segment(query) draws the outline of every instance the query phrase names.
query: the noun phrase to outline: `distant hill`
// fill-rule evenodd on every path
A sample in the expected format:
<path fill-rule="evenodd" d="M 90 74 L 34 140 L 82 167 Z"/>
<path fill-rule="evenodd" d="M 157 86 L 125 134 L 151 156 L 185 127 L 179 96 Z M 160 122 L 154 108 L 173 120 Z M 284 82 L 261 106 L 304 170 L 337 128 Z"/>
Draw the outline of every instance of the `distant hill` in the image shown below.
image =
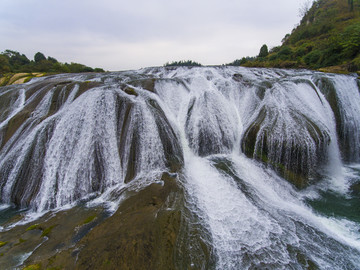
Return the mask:
<path fill-rule="evenodd" d="M 273 67 L 292 68 L 300 68 L 321 69 L 325 71 L 352 72 L 360 71 L 360 0 L 318 0 L 313 2 L 309 9 L 303 10 L 303 17 L 298 26 L 294 28 L 291 34 L 287 34 L 282 41 L 282 45 L 271 49 L 267 52 L 267 48 L 262 47 L 258 56 L 252 58 L 249 57 L 234 61 L 231 65 Z"/>
<path fill-rule="evenodd" d="M 33 60 L 29 60 L 26 55 L 20 53 L 16 51 L 6 50 L 0 54 L 0 77 L 4 77 L 5 74 L 12 73 L 32 73 L 36 72 L 57 73 L 69 73 L 92 72 L 104 72 L 104 70 L 100 68 L 92 68 L 82 64 L 76 63 L 63 63 L 59 62 L 54 58 L 50 56 L 46 58 L 44 54 L 40 52 L 36 53 Z"/>

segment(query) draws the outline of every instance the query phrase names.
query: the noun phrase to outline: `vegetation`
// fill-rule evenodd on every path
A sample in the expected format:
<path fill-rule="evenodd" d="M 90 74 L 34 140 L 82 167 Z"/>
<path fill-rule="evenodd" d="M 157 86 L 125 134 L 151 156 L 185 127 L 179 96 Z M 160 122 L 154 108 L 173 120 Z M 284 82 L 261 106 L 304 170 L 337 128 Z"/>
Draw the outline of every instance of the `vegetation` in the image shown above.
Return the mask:
<path fill-rule="evenodd" d="M 25 270 L 40 270 L 41 269 L 41 265 L 39 264 L 32 264 L 34 265 L 30 265 L 22 269 Z"/>
<path fill-rule="evenodd" d="M 248 57 L 237 60 L 228 65 L 291 68 L 302 68 L 319 69 L 324 68 L 347 72 L 354 72 L 360 70 L 360 0 L 316 0 L 306 7 L 301 8 L 300 13 L 303 16 L 298 26 L 293 29 L 291 34 L 287 34 L 282 41 L 282 45 L 271 49 L 267 54 L 265 45 L 262 46 L 258 57 Z"/>
<path fill-rule="evenodd" d="M 88 224 L 89 223 L 93 221 L 96 217 L 96 215 L 92 215 L 90 216 L 83 221 L 82 225 Z"/>
<path fill-rule="evenodd" d="M 258 56 L 259 58 L 268 56 L 268 48 L 266 44 L 264 44 L 261 48 Z"/>
<path fill-rule="evenodd" d="M 55 225 L 53 225 L 43 230 L 41 237 L 47 237 L 53 229 L 53 228 L 57 226 Z"/>
<path fill-rule="evenodd" d="M 28 231 L 35 230 L 36 229 L 40 229 L 40 225 L 39 224 L 35 224 L 30 226 L 25 230 Z"/>
<path fill-rule="evenodd" d="M 203 66 L 199 63 L 195 62 L 191 60 L 184 61 L 184 60 L 182 61 L 176 61 L 169 63 L 167 63 L 163 66 Z"/>
<path fill-rule="evenodd" d="M 9 73 L 29 73 L 36 72 L 59 73 L 70 73 L 93 72 L 104 72 L 104 70 L 100 68 L 93 68 L 77 63 L 70 63 L 72 64 L 58 62 L 55 58 L 51 57 L 46 58 L 44 54 L 38 51 L 34 56 L 34 60 L 29 60 L 25 55 L 15 51 L 10 50 L 6 50 L 0 54 L 0 76 Z"/>

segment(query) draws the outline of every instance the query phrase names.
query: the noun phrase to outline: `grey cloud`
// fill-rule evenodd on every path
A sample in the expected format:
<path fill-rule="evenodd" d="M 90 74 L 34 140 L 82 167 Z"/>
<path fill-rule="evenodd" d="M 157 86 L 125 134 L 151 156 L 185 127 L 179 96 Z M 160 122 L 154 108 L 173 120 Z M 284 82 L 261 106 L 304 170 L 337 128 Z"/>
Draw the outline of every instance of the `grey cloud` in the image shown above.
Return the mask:
<path fill-rule="evenodd" d="M 128 66 L 135 67 L 145 64 L 158 63 L 160 59 L 167 57 L 166 61 L 182 58 L 196 57 L 200 59 L 207 59 L 215 64 L 221 64 L 229 59 L 229 49 L 240 48 L 233 52 L 233 60 L 239 57 L 256 54 L 260 46 L 264 43 L 268 43 L 273 46 L 280 43 L 281 39 L 293 26 L 299 19 L 296 14 L 302 0 L 280 0 L 268 1 L 260 0 L 253 2 L 238 0 L 229 0 L 225 1 L 215 0 L 184 0 L 180 1 L 164 0 L 140 0 L 124 1 L 106 0 L 102 1 L 84 0 L 71 1 L 67 0 L 58 1 L 28 0 L 6 0 L 0 12 L 0 35 L 4 37 L 2 46 L 9 46 L 0 49 L 14 48 L 23 52 L 40 50 L 59 53 L 51 56 L 59 58 L 64 57 L 66 61 L 82 61 L 86 64 L 90 57 L 98 61 L 97 66 L 112 69 L 122 69 Z M 118 60 L 100 56 L 109 50 L 114 50 L 113 54 L 119 56 Z M 124 62 L 121 58 L 129 62 L 125 65 L 116 63 Z M 132 60 L 136 62 L 136 66 L 128 64 Z M 142 55 L 142 62 L 138 59 L 137 55 Z M 91 52 L 89 57 L 85 52 Z M 158 44 L 172 44 L 166 46 Z M 208 57 L 205 53 L 212 53 Z M 123 52 L 126 48 L 129 52 Z M 154 54 L 154 50 L 160 52 Z"/>

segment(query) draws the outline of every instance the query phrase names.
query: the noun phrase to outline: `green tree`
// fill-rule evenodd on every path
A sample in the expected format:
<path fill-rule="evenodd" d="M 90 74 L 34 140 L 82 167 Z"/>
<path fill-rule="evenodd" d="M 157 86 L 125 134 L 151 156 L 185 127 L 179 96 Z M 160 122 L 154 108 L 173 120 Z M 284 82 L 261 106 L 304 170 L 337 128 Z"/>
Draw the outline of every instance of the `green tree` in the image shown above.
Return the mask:
<path fill-rule="evenodd" d="M 11 70 L 8 57 L 7 57 L 4 55 L 0 55 L 0 73 L 6 73 L 11 72 Z"/>
<path fill-rule="evenodd" d="M 258 57 L 265 57 L 269 54 L 267 45 L 265 43 L 260 49 L 260 51 Z"/>
<path fill-rule="evenodd" d="M 42 60 L 46 60 L 46 58 L 44 54 L 40 52 L 37 52 L 34 56 L 34 60 L 36 63 L 40 63 Z"/>
<path fill-rule="evenodd" d="M 30 63 L 30 60 L 23 54 L 18 53 L 20 52 L 9 50 L 5 50 L 2 54 L 8 57 L 10 66 L 11 66 L 12 72 L 18 72 L 21 68 L 21 67 Z"/>
<path fill-rule="evenodd" d="M 202 66 L 201 64 L 191 60 L 186 60 L 188 61 L 182 60 L 184 61 L 176 61 L 169 63 L 167 63 L 163 66 Z"/>
<path fill-rule="evenodd" d="M 53 63 L 57 63 L 58 62 L 57 59 L 54 58 L 49 56 L 47 59 L 49 61 Z"/>
<path fill-rule="evenodd" d="M 65 64 L 69 69 L 71 73 L 75 73 L 88 72 L 93 72 L 94 70 L 90 67 L 86 66 L 82 64 L 77 63 L 73 63 L 69 64 L 65 63 Z"/>

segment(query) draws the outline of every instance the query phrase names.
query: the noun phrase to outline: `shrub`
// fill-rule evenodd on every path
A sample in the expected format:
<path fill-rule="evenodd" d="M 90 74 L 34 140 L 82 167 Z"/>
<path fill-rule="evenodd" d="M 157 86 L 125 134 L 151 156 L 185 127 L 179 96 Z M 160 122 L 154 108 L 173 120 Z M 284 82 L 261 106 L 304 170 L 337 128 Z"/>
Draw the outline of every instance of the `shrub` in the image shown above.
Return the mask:
<path fill-rule="evenodd" d="M 292 54 L 292 49 L 288 46 L 283 46 L 277 54 L 278 58 L 282 60 L 288 60 Z"/>
<path fill-rule="evenodd" d="M 345 56 L 349 58 L 351 58 L 355 56 L 359 53 L 360 53 L 360 23 L 356 23 L 347 27 L 342 35 L 342 40 L 341 44 L 343 48 Z"/>
<path fill-rule="evenodd" d="M 309 53 L 304 57 L 304 61 L 308 66 L 317 68 L 318 67 L 318 63 L 322 55 L 322 52 L 319 50 L 314 50 Z"/>

